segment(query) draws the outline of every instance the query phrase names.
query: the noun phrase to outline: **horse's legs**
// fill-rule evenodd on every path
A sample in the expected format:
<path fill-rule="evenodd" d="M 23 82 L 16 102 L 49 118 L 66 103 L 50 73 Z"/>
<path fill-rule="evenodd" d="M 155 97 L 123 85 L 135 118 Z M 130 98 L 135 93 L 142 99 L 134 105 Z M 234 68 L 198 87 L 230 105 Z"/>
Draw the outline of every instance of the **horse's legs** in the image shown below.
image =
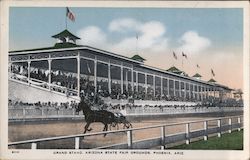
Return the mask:
<path fill-rule="evenodd" d="M 108 126 L 107 122 L 105 125 L 104 123 L 104 127 L 103 131 L 107 131 L 108 127 Z M 106 132 L 104 135 L 105 138 L 106 134 Z"/>
<path fill-rule="evenodd" d="M 87 131 L 91 131 L 92 130 L 87 128 L 90 126 L 90 122 L 87 122 L 87 123 L 84 128 L 85 128 L 84 133 L 84 135 Z"/>

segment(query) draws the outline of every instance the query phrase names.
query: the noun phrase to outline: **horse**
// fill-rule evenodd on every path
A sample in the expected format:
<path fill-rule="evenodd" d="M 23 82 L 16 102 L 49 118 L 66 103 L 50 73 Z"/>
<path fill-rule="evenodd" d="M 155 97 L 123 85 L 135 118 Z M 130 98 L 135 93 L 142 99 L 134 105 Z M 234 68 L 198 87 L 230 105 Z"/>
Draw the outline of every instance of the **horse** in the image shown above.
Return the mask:
<path fill-rule="evenodd" d="M 127 128 L 132 128 L 132 125 L 126 118 L 122 113 L 114 113 L 115 117 L 115 122 L 110 125 L 110 129 L 111 131 L 111 126 L 114 127 L 116 126 L 118 131 L 119 128 L 119 124 L 123 124 L 123 129 L 127 129 L 125 128 L 129 129 Z"/>
<path fill-rule="evenodd" d="M 115 117 L 114 113 L 104 110 L 91 110 L 90 106 L 85 102 L 83 98 L 81 98 L 81 100 L 77 107 L 76 108 L 76 112 L 80 112 L 82 110 L 85 117 L 86 124 L 84 128 L 84 135 L 87 131 L 91 131 L 93 129 L 91 128 L 89 129 L 90 124 L 95 122 L 99 122 L 103 123 L 104 126 L 103 131 L 107 131 L 108 129 L 108 125 L 114 123 L 115 121 Z M 104 138 L 106 135 L 107 134 L 104 134 Z"/>

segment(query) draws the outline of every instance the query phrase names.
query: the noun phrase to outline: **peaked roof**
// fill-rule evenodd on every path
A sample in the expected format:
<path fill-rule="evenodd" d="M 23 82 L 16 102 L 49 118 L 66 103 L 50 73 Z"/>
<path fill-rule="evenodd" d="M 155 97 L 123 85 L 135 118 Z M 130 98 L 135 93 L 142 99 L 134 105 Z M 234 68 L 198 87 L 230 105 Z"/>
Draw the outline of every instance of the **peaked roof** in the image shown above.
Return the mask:
<path fill-rule="evenodd" d="M 66 29 L 65 30 L 57 34 L 52 36 L 54 38 L 66 37 L 70 37 L 76 39 L 81 39 L 70 32 Z"/>
<path fill-rule="evenodd" d="M 39 48 L 29 49 L 19 50 L 9 51 L 9 53 L 16 53 L 20 52 L 35 51 L 40 51 L 45 50 L 56 49 L 67 48 L 82 47 L 82 45 L 78 45 L 71 43 L 56 43 L 54 46 L 50 47 Z"/>
<path fill-rule="evenodd" d="M 171 67 L 165 71 L 167 71 L 176 73 L 180 72 L 179 73 L 183 72 L 181 71 L 177 68 L 174 66 Z"/>
<path fill-rule="evenodd" d="M 136 60 L 142 61 L 147 60 L 137 54 L 132 57 L 131 58 L 131 59 Z"/>
<path fill-rule="evenodd" d="M 199 74 L 197 72 L 194 76 L 193 74 L 193 77 L 203 77 Z"/>
<path fill-rule="evenodd" d="M 212 83 L 216 82 L 212 77 L 208 82 Z"/>

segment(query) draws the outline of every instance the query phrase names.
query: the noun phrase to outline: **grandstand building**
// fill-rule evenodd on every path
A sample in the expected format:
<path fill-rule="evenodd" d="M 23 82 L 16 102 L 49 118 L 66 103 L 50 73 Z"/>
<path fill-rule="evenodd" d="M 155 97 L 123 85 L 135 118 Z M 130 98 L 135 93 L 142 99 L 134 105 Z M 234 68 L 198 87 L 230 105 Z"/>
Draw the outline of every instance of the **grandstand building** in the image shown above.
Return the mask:
<path fill-rule="evenodd" d="M 219 99 L 221 100 L 233 97 L 232 89 L 226 86 L 219 84 L 213 79 L 205 82 L 198 73 L 192 77 L 189 76 L 174 66 L 167 70 L 157 68 L 144 64 L 145 59 L 137 54 L 131 58 L 127 57 L 100 49 L 83 45 L 77 45 L 76 41 L 80 39 L 67 30 L 65 30 L 53 36 L 56 40 L 55 45 L 51 47 L 12 51 L 9 52 L 9 79 L 18 81 L 31 86 L 35 86 L 43 88 L 49 91 L 53 91 L 62 93 L 69 97 L 80 97 L 81 94 L 99 94 L 105 97 L 110 97 L 114 99 L 121 98 L 127 98 L 132 97 L 136 99 L 164 100 L 201 101 L 211 99 Z"/>

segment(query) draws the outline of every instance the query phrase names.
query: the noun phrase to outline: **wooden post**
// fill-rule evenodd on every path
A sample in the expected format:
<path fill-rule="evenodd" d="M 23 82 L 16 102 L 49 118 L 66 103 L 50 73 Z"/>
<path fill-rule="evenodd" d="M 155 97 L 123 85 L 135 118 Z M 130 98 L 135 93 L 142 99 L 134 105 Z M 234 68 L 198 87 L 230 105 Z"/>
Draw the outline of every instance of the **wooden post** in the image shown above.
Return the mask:
<path fill-rule="evenodd" d="M 190 130 L 190 126 L 188 122 L 186 125 L 186 144 L 190 144 L 190 132 L 189 134 Z"/>
<path fill-rule="evenodd" d="M 229 126 L 229 131 L 227 132 L 231 133 L 232 131 L 232 118 L 229 118 L 229 122 L 228 120 Z"/>
<path fill-rule="evenodd" d="M 36 143 L 32 143 L 31 145 L 31 149 L 37 149 L 37 144 Z"/>
<path fill-rule="evenodd" d="M 217 119 L 218 129 L 219 127 L 218 137 L 221 137 L 221 119 L 219 119 L 218 121 Z"/>
<path fill-rule="evenodd" d="M 161 129 L 161 150 L 164 150 L 165 148 L 165 126 L 162 126 Z"/>
<path fill-rule="evenodd" d="M 132 143 L 132 131 L 130 130 L 128 131 L 127 132 L 127 137 L 128 149 L 132 149 L 133 148 Z"/>
<path fill-rule="evenodd" d="M 80 137 L 75 137 L 75 149 L 79 149 L 80 147 Z"/>
<path fill-rule="evenodd" d="M 239 123 L 238 131 L 242 130 L 241 129 L 241 125 L 239 124 L 241 124 L 241 120 L 239 116 L 238 119 L 238 125 Z"/>
<path fill-rule="evenodd" d="M 208 137 L 207 128 L 208 130 L 208 122 L 206 121 L 204 121 L 204 141 L 207 141 Z"/>

